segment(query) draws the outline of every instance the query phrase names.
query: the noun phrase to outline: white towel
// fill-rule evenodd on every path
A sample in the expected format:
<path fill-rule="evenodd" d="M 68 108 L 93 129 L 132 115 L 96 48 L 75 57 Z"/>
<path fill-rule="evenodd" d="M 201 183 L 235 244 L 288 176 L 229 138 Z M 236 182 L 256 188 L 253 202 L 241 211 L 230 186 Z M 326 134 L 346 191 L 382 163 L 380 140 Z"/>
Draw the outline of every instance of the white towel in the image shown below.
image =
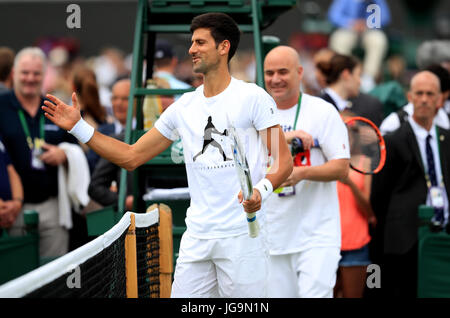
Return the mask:
<path fill-rule="evenodd" d="M 146 194 L 143 195 L 143 200 L 161 200 L 165 199 L 180 200 L 186 200 L 190 199 L 189 187 L 184 187 L 182 188 L 163 189 L 159 188 L 152 188 L 148 189 Z"/>
<path fill-rule="evenodd" d="M 89 203 L 90 199 L 88 195 L 88 188 L 90 181 L 90 174 L 87 160 L 83 151 L 79 145 L 64 142 L 57 145 L 65 152 L 67 159 L 67 170 L 63 164 L 58 166 L 58 195 L 59 217 L 59 225 L 71 230 L 72 226 L 71 207 L 73 207 L 76 212 L 78 212 Z"/>

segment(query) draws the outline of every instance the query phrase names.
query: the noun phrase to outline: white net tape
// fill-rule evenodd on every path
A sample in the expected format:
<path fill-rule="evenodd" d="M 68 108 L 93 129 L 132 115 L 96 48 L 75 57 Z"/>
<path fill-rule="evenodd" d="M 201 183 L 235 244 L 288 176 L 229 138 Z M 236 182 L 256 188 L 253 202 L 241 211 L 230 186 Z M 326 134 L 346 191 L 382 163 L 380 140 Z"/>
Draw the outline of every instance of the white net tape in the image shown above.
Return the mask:
<path fill-rule="evenodd" d="M 70 272 L 76 267 L 99 253 L 109 246 L 123 234 L 129 227 L 131 218 L 131 214 L 135 214 L 135 224 L 136 228 L 143 228 L 151 226 L 159 221 L 159 216 L 158 209 L 157 208 L 146 213 L 140 213 L 126 212 L 118 223 L 105 233 L 90 242 L 67 254 L 45 265 L 6 283 L 0 287 L 0 298 L 17 298 L 22 297 L 64 275 Z"/>

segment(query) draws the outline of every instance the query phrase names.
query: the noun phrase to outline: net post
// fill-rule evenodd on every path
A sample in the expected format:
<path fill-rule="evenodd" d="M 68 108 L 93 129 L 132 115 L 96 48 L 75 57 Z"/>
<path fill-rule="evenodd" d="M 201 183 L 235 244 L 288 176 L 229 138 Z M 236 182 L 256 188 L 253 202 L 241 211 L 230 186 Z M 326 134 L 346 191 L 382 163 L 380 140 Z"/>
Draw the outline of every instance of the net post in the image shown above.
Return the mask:
<path fill-rule="evenodd" d="M 172 279 L 173 269 L 173 244 L 172 221 L 172 212 L 169 206 L 161 203 L 159 206 L 159 226 L 158 230 L 159 234 L 160 248 L 159 260 L 160 264 L 160 298 L 170 298 L 171 292 Z"/>
<path fill-rule="evenodd" d="M 136 239 L 135 215 L 131 212 L 130 219 L 130 225 L 127 232 L 125 240 L 125 255 L 126 277 L 126 292 L 127 298 L 138 298 L 137 269 Z"/>

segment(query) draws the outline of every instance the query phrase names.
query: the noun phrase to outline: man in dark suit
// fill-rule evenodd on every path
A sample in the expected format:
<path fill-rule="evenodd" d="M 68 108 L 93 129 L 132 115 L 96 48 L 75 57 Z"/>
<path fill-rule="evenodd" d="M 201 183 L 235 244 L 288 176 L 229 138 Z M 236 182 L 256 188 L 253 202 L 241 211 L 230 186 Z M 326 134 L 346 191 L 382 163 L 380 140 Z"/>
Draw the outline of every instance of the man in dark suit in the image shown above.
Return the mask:
<path fill-rule="evenodd" d="M 347 109 L 356 115 L 366 118 L 370 120 L 378 127 L 379 127 L 383 119 L 383 105 L 377 98 L 365 93 L 360 92 L 357 96 L 349 98 L 348 102 Z M 321 98 L 328 102 L 332 104 L 340 111 L 332 97 L 325 92 L 321 96 Z"/>
<path fill-rule="evenodd" d="M 373 261 L 381 265 L 382 289 L 387 296 L 402 297 L 417 297 L 417 259 L 418 237 L 417 233 L 419 224 L 418 213 L 419 205 L 426 204 L 434 207 L 435 215 L 432 220 L 436 229 L 442 230 L 448 221 L 448 200 L 450 193 L 449 165 L 450 161 L 450 131 L 435 126 L 433 120 L 437 111 L 441 96 L 439 79 L 432 72 L 424 71 L 419 73 L 412 77 L 408 99 L 414 106 L 414 114 L 399 129 L 385 136 L 387 157 L 385 166 L 381 172 L 373 177 L 371 201 L 379 223 L 374 239 L 377 243 L 377 248 L 371 256 Z M 437 194 L 442 200 L 435 200 Z"/>
<path fill-rule="evenodd" d="M 384 116 L 383 105 L 379 99 L 371 95 L 361 92 L 357 96 L 349 99 L 351 104 L 350 111 L 351 111 L 359 116 L 366 118 L 370 120 L 378 127 L 380 126 Z"/>
<path fill-rule="evenodd" d="M 121 170 L 118 166 L 103 158 L 100 158 L 92 174 L 91 181 L 88 190 L 89 196 L 98 203 L 103 206 L 107 206 L 117 204 L 119 196 L 118 193 L 118 186 L 120 183 L 120 178 Z M 128 172 L 127 181 L 127 195 L 125 204 L 126 210 L 131 210 L 133 205 L 132 186 L 132 176 L 131 172 Z M 111 134 L 111 136 L 120 140 L 123 141 L 125 134 L 123 130 L 119 135 Z M 113 182 L 116 184 L 116 187 L 112 186 Z"/>
<path fill-rule="evenodd" d="M 316 65 L 316 76 L 318 85 L 321 87 L 320 97 L 335 106 L 335 107 L 340 113 L 345 109 L 355 114 L 355 115 L 364 117 L 372 121 L 377 126 L 381 125 L 384 115 L 383 104 L 379 99 L 371 95 L 359 91 L 359 83 L 358 86 L 358 91 L 353 92 L 346 97 L 340 96 L 336 96 L 338 92 L 330 92 L 330 90 L 327 86 L 327 75 L 324 69 L 326 70 L 332 62 L 336 64 L 336 60 L 332 60 L 335 54 L 333 51 L 325 50 L 325 51 L 314 56 L 314 61 Z M 345 82 L 345 86 L 348 87 L 348 80 L 346 77 Z"/>

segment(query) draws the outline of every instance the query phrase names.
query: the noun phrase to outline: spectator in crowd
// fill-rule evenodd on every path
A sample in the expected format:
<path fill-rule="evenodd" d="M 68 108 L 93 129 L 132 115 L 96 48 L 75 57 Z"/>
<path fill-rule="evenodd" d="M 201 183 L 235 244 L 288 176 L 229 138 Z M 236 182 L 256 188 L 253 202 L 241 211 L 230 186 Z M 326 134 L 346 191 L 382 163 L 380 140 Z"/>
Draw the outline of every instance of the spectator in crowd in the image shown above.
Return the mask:
<path fill-rule="evenodd" d="M 96 80 L 96 76 L 93 70 L 85 66 L 78 66 L 74 71 L 72 80 L 73 82 L 73 88 L 77 95 L 83 115 L 83 118 L 91 125 L 96 128 L 102 124 L 107 123 L 107 114 L 106 109 L 102 106 L 100 102 L 98 86 Z"/>
<path fill-rule="evenodd" d="M 58 181 L 57 170 L 59 165 L 66 165 L 67 157 L 65 152 L 58 144 L 65 142 L 77 144 L 77 140 L 65 131 L 54 125 L 50 120 L 46 119 L 40 106 L 43 105 L 44 99 L 41 95 L 41 90 L 46 64 L 46 58 L 43 52 L 37 47 L 23 49 L 17 53 L 14 63 L 14 90 L 0 96 L 0 134 L 13 164 L 21 178 L 24 190 L 24 201 L 23 210 L 36 210 L 39 214 L 39 248 L 41 257 L 55 257 L 63 255 L 68 251 L 69 235 L 66 227 L 60 225 L 60 216 L 58 202 Z M 11 235 L 23 235 L 23 214 L 19 214 L 9 231 Z"/>
<path fill-rule="evenodd" d="M 450 133 L 436 125 L 434 121 L 435 115 L 441 101 L 441 94 L 439 78 L 434 74 L 428 71 L 421 71 L 412 78 L 408 95 L 408 99 L 414 107 L 413 113 L 398 130 L 385 136 L 387 158 L 384 168 L 377 174 L 373 176 L 371 202 L 379 223 L 383 225 L 380 233 L 383 243 L 382 258 L 376 262 L 381 265 L 382 275 L 380 284 L 388 297 L 417 297 L 417 272 L 418 228 L 419 224 L 418 213 L 418 205 L 425 204 L 433 207 L 435 213 L 431 221 L 434 230 L 439 231 L 448 223 L 448 199 L 450 192 L 450 180 L 448 175 L 450 158 Z M 442 200 L 435 200 L 438 196 Z"/>
<path fill-rule="evenodd" d="M 369 173 L 365 175 L 350 168 L 347 178 L 342 179 L 337 182 L 337 189 L 339 200 L 341 228 L 341 259 L 339 263 L 335 293 L 336 297 L 353 298 L 362 298 L 366 284 L 367 265 L 371 263 L 369 255 L 369 243 L 371 239 L 369 232 L 369 225 L 376 226 L 376 218 L 370 203 L 370 198 L 372 177 Z M 357 168 L 365 170 L 363 167 L 370 164 L 369 159 L 363 155 L 358 155 L 358 164 Z M 344 111 L 340 114 L 345 119 L 356 115 L 348 111 Z M 353 140 L 350 133 L 350 151 L 352 148 L 352 144 L 357 141 Z"/>
<path fill-rule="evenodd" d="M 191 87 L 190 85 L 176 78 L 174 74 L 176 68 L 178 64 L 178 59 L 175 55 L 171 44 L 167 41 L 163 39 L 158 39 L 156 42 L 154 58 L 154 72 L 153 77 L 158 78 L 165 79 L 169 84 L 171 89 L 187 89 Z M 174 97 L 176 99 L 181 95 L 178 95 Z"/>
<path fill-rule="evenodd" d="M 436 75 L 440 80 L 441 85 L 442 101 L 442 106 L 441 108 L 447 115 L 450 119 L 450 70 L 446 68 L 440 64 L 434 64 L 429 66 L 424 69 L 430 71 Z M 450 124 L 449 122 L 449 128 L 447 129 L 450 129 Z"/>
<path fill-rule="evenodd" d="M 359 91 L 358 95 L 348 98 L 351 106 L 351 112 L 358 116 L 364 117 L 370 120 L 378 127 L 380 126 L 384 117 L 383 109 L 384 107 L 382 102 L 376 97 L 366 93 Z"/>
<path fill-rule="evenodd" d="M 300 86 L 303 70 L 296 50 L 287 46 L 280 46 L 273 49 L 266 55 L 264 63 L 264 76 L 266 88 L 277 104 L 277 111 L 287 142 L 291 143 L 293 138 L 301 138 L 305 151 L 301 165 L 295 166 L 293 172 L 275 193 L 267 201 L 268 240 L 270 253 L 269 288 L 269 297 L 332 297 L 340 255 L 340 244 L 341 238 L 339 216 L 339 205 L 335 181 L 346 177 L 349 169 L 349 151 L 347 130 L 336 109 L 330 104 L 318 98 L 300 92 Z M 311 148 L 314 139 L 319 140 L 320 148 Z"/>
<path fill-rule="evenodd" d="M 11 90 L 12 89 L 13 83 L 12 70 L 14 62 L 14 51 L 7 47 L 0 47 L 0 93 Z"/>
<path fill-rule="evenodd" d="M 375 97 L 360 91 L 360 81 L 353 81 L 353 85 L 344 79 L 345 75 L 341 78 L 331 73 L 336 72 L 343 72 L 345 61 L 350 65 L 355 68 L 360 65 L 358 61 L 352 57 L 343 56 L 335 53 L 327 49 L 314 57 L 316 68 L 316 77 L 322 88 L 321 95 L 328 101 L 337 106 L 339 111 L 344 110 L 344 99 L 346 102 L 345 108 L 349 109 L 355 115 L 364 117 L 370 120 L 377 126 L 381 124 L 383 117 L 383 104 Z M 335 83 L 327 83 L 328 77 Z M 360 73 L 361 67 L 354 71 Z M 341 100 L 340 107 L 336 103 Z M 358 77 L 360 75 L 354 74 Z M 342 101 L 340 97 L 344 98 Z"/>
<path fill-rule="evenodd" d="M 102 105 L 100 102 L 99 91 L 94 71 L 83 65 L 74 68 L 72 80 L 73 88 L 77 95 L 82 113 L 83 118 L 91 125 L 95 128 L 97 128 L 101 125 L 106 123 L 111 120 L 107 115 L 106 109 Z M 88 146 L 82 145 L 84 151 L 88 152 Z"/>
<path fill-rule="evenodd" d="M 131 64 L 129 69 L 127 65 L 125 54 L 119 49 L 115 47 L 107 47 L 102 49 L 100 55 L 88 60 L 87 65 L 95 72 L 96 78 L 96 82 L 98 86 L 98 91 L 100 102 L 106 109 L 108 114 L 112 116 L 111 101 L 111 87 L 117 80 L 130 77 Z"/>
<path fill-rule="evenodd" d="M 99 158 L 94 170 L 93 171 L 91 181 L 88 190 L 89 197 L 103 207 L 118 204 L 118 186 L 120 183 L 121 168 L 104 158 Z M 128 173 L 127 182 L 127 195 L 125 204 L 126 210 L 132 210 L 133 205 L 132 184 L 132 177 L 131 173 Z M 123 130 L 121 133 L 109 135 L 123 142 L 125 134 Z"/>
<path fill-rule="evenodd" d="M 361 65 L 358 62 L 354 57 L 337 54 L 331 58 L 330 63 L 322 63 L 318 64 L 318 67 L 326 79 L 327 87 L 325 88 L 321 97 L 326 101 L 332 104 L 340 112 L 351 109 L 352 105 L 348 99 L 358 95 L 360 86 Z"/>
<path fill-rule="evenodd" d="M 0 137 L 0 235 L 3 229 L 8 229 L 13 225 L 21 210 L 24 202 L 23 198 L 24 198 L 22 183 L 19 176 L 12 163 L 4 145 Z"/>
<path fill-rule="evenodd" d="M 450 92 L 450 74 L 446 69 L 438 64 L 434 64 L 429 66 L 425 69 L 431 72 L 437 76 L 440 82 L 441 95 L 441 99 L 439 102 L 435 117 L 435 124 L 444 129 L 450 129 L 450 118 L 449 120 L 450 113 L 447 113 L 445 109 L 447 99 L 449 98 Z M 410 100 L 410 102 L 397 111 L 390 114 L 384 119 L 380 126 L 380 130 L 383 135 L 398 129 L 413 113 L 414 107 Z"/>
<path fill-rule="evenodd" d="M 162 113 L 176 100 L 176 96 L 172 95 L 157 95 L 161 102 L 161 109 L 162 109 L 161 113 Z M 156 83 L 156 87 L 159 89 L 170 89 L 171 87 L 168 81 L 164 78 L 162 78 L 155 76 L 154 78 Z"/>
<path fill-rule="evenodd" d="M 127 113 L 128 115 L 129 98 L 131 82 L 129 79 L 123 79 L 116 82 L 112 87 L 111 103 L 113 110 L 114 118 L 112 123 L 105 123 L 99 126 L 98 129 L 101 132 L 108 135 L 117 134 L 121 133 L 124 129 L 126 125 Z M 134 115 L 134 109 L 133 112 Z M 135 119 L 132 120 L 135 121 Z"/>
<path fill-rule="evenodd" d="M 435 64 L 439 64 L 450 72 L 450 40 L 428 40 L 430 41 L 425 41 L 417 48 L 416 57 L 416 61 L 418 69 L 425 69 L 429 66 Z"/>
<path fill-rule="evenodd" d="M 323 94 L 323 89 L 327 86 L 326 77 L 321 70 L 320 65 L 328 65 L 331 59 L 335 54 L 336 53 L 332 50 L 328 48 L 322 48 L 313 55 L 313 61 L 315 68 L 315 79 L 317 83 L 318 87 L 316 96 L 319 96 Z"/>
<path fill-rule="evenodd" d="M 439 65 L 445 69 L 450 75 L 450 40 L 431 40 L 429 41 L 424 41 L 418 48 L 416 54 L 416 61 L 418 68 L 422 70 L 427 69 L 433 71 L 428 67 L 432 67 L 437 70 L 437 65 Z M 450 117 L 450 96 L 443 96 L 445 102 L 444 103 L 443 108 Z M 445 91 L 442 82 L 442 75 L 435 73 L 439 77 L 441 78 L 441 88 L 444 93 Z M 439 73 L 443 73 L 440 70 Z"/>
<path fill-rule="evenodd" d="M 337 29 L 330 35 L 329 45 L 331 49 L 340 54 L 347 55 L 351 55 L 353 50 L 360 43 L 364 51 L 364 60 L 362 72 L 362 90 L 366 92 L 370 91 L 375 85 L 375 81 L 377 77 L 388 48 L 388 41 L 387 37 L 382 29 L 390 23 L 390 10 L 385 0 L 333 0 L 328 12 L 328 17 L 330 21 Z M 374 4 L 378 7 L 375 9 L 369 6 Z"/>

